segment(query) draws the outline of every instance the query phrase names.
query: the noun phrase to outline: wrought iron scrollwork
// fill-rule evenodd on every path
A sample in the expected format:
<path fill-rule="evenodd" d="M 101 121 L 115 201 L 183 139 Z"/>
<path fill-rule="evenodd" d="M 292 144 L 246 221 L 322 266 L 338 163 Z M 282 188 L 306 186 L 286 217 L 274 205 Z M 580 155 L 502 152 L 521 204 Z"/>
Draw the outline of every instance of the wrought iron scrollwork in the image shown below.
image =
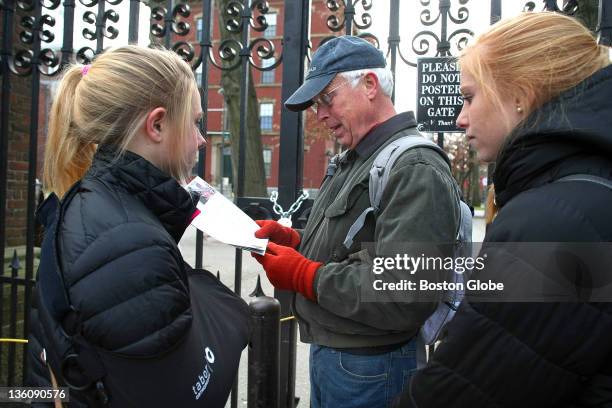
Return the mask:
<path fill-rule="evenodd" d="M 184 60 L 190 63 L 194 60 L 195 55 L 195 51 L 194 47 L 190 43 L 183 41 L 179 41 L 173 45 L 171 49 L 175 52 Z"/>
<path fill-rule="evenodd" d="M 276 52 L 274 44 L 268 39 L 264 38 L 255 38 L 249 45 L 249 61 L 251 66 L 260 71 L 269 71 L 277 67 L 281 62 L 281 58 L 275 58 L 275 54 Z M 253 49 L 262 62 L 265 60 L 273 59 L 274 62 L 270 65 L 266 66 L 258 65 L 253 57 Z"/>
<path fill-rule="evenodd" d="M 363 30 L 371 27 L 372 21 L 372 17 L 369 12 L 372 7 L 372 0 L 361 0 L 361 5 L 364 10 L 360 15 L 359 19 L 354 17 L 353 21 L 358 29 Z M 357 0 L 354 5 L 358 3 Z"/>
<path fill-rule="evenodd" d="M 22 12 L 27 14 L 22 16 L 19 25 L 22 29 L 18 34 L 19 41 L 25 48 L 17 49 L 9 59 L 9 65 L 12 72 L 19 76 L 26 76 L 32 73 L 32 69 L 34 56 L 33 45 L 38 24 L 34 15 L 36 6 L 34 1 L 17 1 L 16 5 Z"/>
<path fill-rule="evenodd" d="M 216 52 L 222 63 L 219 63 L 215 56 L 212 48 L 209 49 L 209 58 L 212 65 L 217 68 L 223 70 L 231 70 L 237 68 L 240 64 L 240 59 L 238 58 L 242 45 L 238 40 L 228 39 L 221 42 Z"/>
<path fill-rule="evenodd" d="M 542 0 L 542 11 L 548 11 L 561 13 L 570 16 L 574 16 L 579 11 L 580 3 L 578 0 L 570 0 L 563 2 L 562 6 L 559 6 L 558 0 Z M 523 7 L 523 11 L 527 11 L 532 12 L 536 9 L 536 1 L 527 1 Z"/>
<path fill-rule="evenodd" d="M 468 20 L 469 16 L 469 9 L 465 6 L 468 2 L 470 0 L 459 0 L 460 7 L 458 8 L 456 18 L 450 11 L 448 15 L 452 22 L 459 25 L 464 23 Z"/>
<path fill-rule="evenodd" d="M 441 25 L 440 36 L 430 29 L 421 31 L 415 34 L 411 42 L 412 53 L 417 57 L 428 56 L 449 56 L 453 47 L 460 51 L 466 46 L 474 34 L 469 28 L 459 28 L 447 35 L 447 29 L 448 20 L 452 21 L 455 25 L 461 25 L 467 22 L 469 18 L 469 9 L 465 6 L 470 0 L 458 0 L 459 7 L 454 15 L 451 9 L 450 0 L 439 2 L 438 9 L 433 17 L 435 11 L 430 8 L 431 4 L 431 0 L 420 0 L 420 5 L 426 8 L 420 12 L 420 21 L 423 26 L 431 27 L 439 23 Z M 416 68 L 416 61 L 411 61 L 398 47 L 398 55 L 405 63 Z"/>
<path fill-rule="evenodd" d="M 225 15 L 229 18 L 226 21 L 225 29 L 232 33 L 239 33 L 242 31 L 241 16 L 244 10 L 244 5 L 238 1 L 231 1 L 228 5 L 225 11 Z"/>
<path fill-rule="evenodd" d="M 269 11 L 269 6 L 267 0 L 255 0 L 251 5 L 251 10 L 254 11 L 258 10 L 259 14 L 256 18 L 252 18 L 250 24 L 251 28 L 258 32 L 264 32 L 268 28 L 268 24 L 265 16 Z M 257 24 L 254 23 L 257 22 Z"/>
<path fill-rule="evenodd" d="M 12 72 L 19 76 L 27 76 L 31 74 L 33 69 L 38 69 L 39 72 L 45 75 L 52 75 L 58 72 L 58 68 L 60 60 L 55 51 L 49 48 L 40 49 L 43 44 L 51 43 L 55 39 L 55 35 L 51 30 L 56 24 L 55 19 L 44 11 L 58 8 L 62 0 L 50 0 L 38 2 L 21 0 L 17 2 L 16 5 L 24 15 L 20 19 L 19 25 L 21 29 L 18 34 L 19 42 L 22 48 L 17 49 L 9 59 L 9 66 Z M 40 40 L 40 44 L 36 43 Z"/>
<path fill-rule="evenodd" d="M 327 0 L 326 5 L 327 9 L 332 13 L 327 18 L 327 27 L 334 32 L 339 32 L 347 27 L 347 20 L 354 24 L 358 29 L 363 30 L 370 28 L 372 23 L 372 17 L 370 13 L 373 4 L 372 0 Z M 358 15 L 355 11 L 357 5 L 360 5 L 363 10 L 363 12 Z M 342 16 L 337 16 L 342 9 Z M 352 28 L 348 30 L 352 32 Z"/>
<path fill-rule="evenodd" d="M 150 27 L 150 32 L 154 38 L 165 38 L 165 45 L 176 53 L 194 68 L 200 65 L 201 61 L 201 55 L 196 59 L 196 51 L 193 45 L 185 39 L 177 41 L 171 45 L 170 39 L 172 34 L 181 37 L 187 37 L 192 30 L 191 26 L 187 20 L 191 14 L 191 6 L 186 2 L 182 2 L 173 6 L 171 10 L 161 5 L 151 5 L 151 19 L 153 22 Z M 159 4 L 164 0 L 154 0 Z"/>
<path fill-rule="evenodd" d="M 530 12 L 534 11 L 536 6 L 534 1 L 529 1 L 524 4 L 523 9 L 524 12 Z"/>
<path fill-rule="evenodd" d="M 269 71 L 280 65 L 282 61 L 282 53 L 278 56 L 276 47 L 271 39 L 263 37 L 257 37 L 244 44 L 239 39 L 227 39 L 222 41 L 215 51 L 211 45 L 208 51 L 208 57 L 212 65 L 218 69 L 227 71 L 237 69 L 241 63 L 241 57 L 248 57 L 249 65 L 260 71 Z M 265 16 L 270 12 L 268 0 L 253 0 L 247 8 L 241 1 L 230 1 L 223 12 L 224 29 L 233 34 L 240 34 L 246 29 L 252 29 L 257 32 L 264 32 L 269 26 Z M 263 60 L 273 60 L 272 64 L 264 65 Z M 257 61 L 262 61 L 260 65 Z"/>
<path fill-rule="evenodd" d="M 105 30 L 100 34 L 109 39 L 114 39 L 118 36 L 119 32 L 117 28 L 109 24 L 109 22 L 116 24 L 119 20 L 119 15 L 115 10 L 109 9 L 104 12 L 102 16 L 102 25 Z M 98 34 L 96 26 L 97 20 L 97 14 L 91 11 L 86 11 L 83 15 L 83 21 L 89 25 L 93 26 L 93 29 L 88 28 L 84 28 L 82 32 L 83 37 L 94 42 L 97 38 Z"/>
<path fill-rule="evenodd" d="M 161 6 L 151 8 L 151 20 L 163 22 L 165 16 L 167 12 L 165 8 Z M 165 32 L 165 28 L 164 24 L 157 23 L 153 23 L 151 26 L 150 31 L 153 36 L 160 38 L 164 36 Z"/>
<path fill-rule="evenodd" d="M 82 19 L 89 27 L 83 28 L 81 34 L 86 40 L 95 41 L 97 36 L 96 22 L 97 16 L 93 11 L 87 10 L 82 14 Z M 87 46 L 79 48 L 76 52 L 75 58 L 78 63 L 85 64 L 90 64 L 95 55 L 94 48 Z M 92 0 L 88 1 L 84 0 L 79 0 L 82 5 L 88 8 L 95 7 L 98 5 L 98 0 Z"/>
<path fill-rule="evenodd" d="M 174 6 L 170 12 L 169 20 L 170 24 L 169 28 L 166 23 L 166 17 L 169 11 L 164 7 L 160 5 L 151 8 L 151 20 L 156 21 L 151 25 L 150 30 L 151 34 L 156 37 L 161 38 L 167 35 L 168 28 L 173 33 L 179 36 L 184 36 L 188 35 L 191 29 L 190 25 L 185 19 L 191 15 L 191 7 L 186 3 L 181 3 Z"/>
<path fill-rule="evenodd" d="M 83 29 L 82 33 L 83 37 L 87 39 L 92 41 L 96 39 L 96 28 L 95 26 L 97 17 L 95 13 L 91 11 L 86 11 L 83 15 L 83 21 L 89 25 L 93 26 L 93 30 L 87 27 Z"/>
<path fill-rule="evenodd" d="M 372 23 L 372 18 L 370 11 L 373 5 L 372 0 L 326 0 L 326 8 L 331 12 L 326 19 L 326 25 L 332 32 L 337 33 L 343 30 L 347 33 L 361 37 L 372 43 L 378 48 L 380 47 L 380 41 L 374 34 L 362 31 L 371 27 Z M 322 45 L 336 36 L 331 35 L 320 40 L 318 46 Z M 309 44 L 306 56 L 309 62 L 311 58 L 312 44 Z M 354 33 L 353 26 L 357 28 L 360 32 L 358 34 Z M 359 6 L 364 11 L 360 12 L 356 11 Z"/>
<path fill-rule="evenodd" d="M 435 18 L 432 18 L 432 11 L 429 9 L 425 9 L 421 11 L 420 17 L 420 21 L 423 26 L 430 26 L 436 24 L 440 18 L 441 14 L 442 13 L 438 13 Z"/>
<path fill-rule="evenodd" d="M 105 11 L 103 17 L 103 21 L 105 29 L 106 27 L 106 32 L 103 33 L 104 36 L 110 39 L 114 39 L 118 37 L 119 31 L 113 26 L 109 25 L 107 26 L 107 22 L 117 23 L 119 20 L 119 16 L 113 9 Z"/>
<path fill-rule="evenodd" d="M 88 25 L 82 30 L 81 35 L 88 40 L 97 42 L 95 50 L 90 46 L 83 47 L 76 51 L 76 61 L 83 64 L 90 64 L 96 53 L 102 51 L 103 38 L 116 39 L 119 34 L 119 30 L 115 25 L 119 22 L 120 18 L 119 14 L 112 8 L 105 9 L 107 3 L 111 6 L 115 6 L 120 4 L 123 0 L 79 0 L 80 3 L 88 9 L 97 7 L 97 11 L 87 10 L 82 14 L 82 20 Z"/>
<path fill-rule="evenodd" d="M 187 18 L 190 16 L 191 12 L 190 6 L 187 4 L 179 4 L 174 7 L 172 14 L 172 31 L 176 34 L 180 36 L 184 36 L 188 34 L 190 30 L 190 24 L 180 18 Z"/>

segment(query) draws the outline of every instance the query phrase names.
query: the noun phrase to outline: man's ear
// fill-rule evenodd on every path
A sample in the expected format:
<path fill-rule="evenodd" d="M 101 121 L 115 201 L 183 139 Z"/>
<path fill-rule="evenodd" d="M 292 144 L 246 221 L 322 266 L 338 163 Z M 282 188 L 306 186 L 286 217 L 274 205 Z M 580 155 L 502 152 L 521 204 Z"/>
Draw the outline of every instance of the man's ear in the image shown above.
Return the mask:
<path fill-rule="evenodd" d="M 157 107 L 148 113 L 145 120 L 145 132 L 149 140 L 155 143 L 160 143 L 162 140 L 162 133 L 167 125 L 167 112 L 165 108 L 161 107 Z"/>
<path fill-rule="evenodd" d="M 370 72 L 365 75 L 363 80 L 366 91 L 366 94 L 370 100 L 374 99 L 380 91 L 380 85 L 379 81 L 377 77 L 373 72 Z"/>

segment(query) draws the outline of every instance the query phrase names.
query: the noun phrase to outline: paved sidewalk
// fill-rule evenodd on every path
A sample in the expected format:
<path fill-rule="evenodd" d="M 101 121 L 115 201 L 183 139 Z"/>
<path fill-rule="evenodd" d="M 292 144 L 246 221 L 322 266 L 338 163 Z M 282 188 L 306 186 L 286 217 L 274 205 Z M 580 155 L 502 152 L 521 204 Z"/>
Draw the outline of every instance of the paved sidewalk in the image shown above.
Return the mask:
<path fill-rule="evenodd" d="M 234 290 L 235 255 L 237 251 L 232 247 L 223 244 L 211 238 L 206 238 L 204 242 L 204 254 L 203 259 L 204 267 L 215 274 L 219 272 L 222 282 Z M 272 296 L 274 291 L 272 286 L 267 279 L 265 273 L 259 264 L 247 253 L 243 251 L 242 270 L 242 296 L 247 302 L 251 301 L 248 295 L 255 288 L 257 276 L 261 276 L 262 286 L 266 295 Z M 309 346 L 298 341 L 297 345 L 296 368 L 296 396 L 300 398 L 299 407 L 309 407 L 308 355 Z M 186 261 L 191 265 L 195 265 L 195 228 L 189 227 L 179 245 Z M 247 402 L 247 350 L 245 349 L 242 356 L 239 378 L 238 407 L 246 406 Z M 473 237 L 473 242 L 481 242 L 485 231 L 484 219 L 480 217 L 474 218 Z M 229 401 L 226 407 L 230 406 Z"/>

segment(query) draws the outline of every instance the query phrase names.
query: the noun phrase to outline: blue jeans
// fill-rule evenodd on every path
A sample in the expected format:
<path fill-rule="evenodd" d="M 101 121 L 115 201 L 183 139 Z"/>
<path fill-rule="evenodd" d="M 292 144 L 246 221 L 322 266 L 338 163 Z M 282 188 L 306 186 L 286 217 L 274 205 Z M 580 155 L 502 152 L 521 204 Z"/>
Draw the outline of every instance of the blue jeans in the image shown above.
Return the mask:
<path fill-rule="evenodd" d="M 401 391 L 404 385 L 416 369 L 416 356 L 415 339 L 398 349 L 388 353 L 376 355 L 359 355 L 351 354 L 332 348 L 311 344 L 310 356 L 311 408 L 387 408 L 391 402 Z"/>

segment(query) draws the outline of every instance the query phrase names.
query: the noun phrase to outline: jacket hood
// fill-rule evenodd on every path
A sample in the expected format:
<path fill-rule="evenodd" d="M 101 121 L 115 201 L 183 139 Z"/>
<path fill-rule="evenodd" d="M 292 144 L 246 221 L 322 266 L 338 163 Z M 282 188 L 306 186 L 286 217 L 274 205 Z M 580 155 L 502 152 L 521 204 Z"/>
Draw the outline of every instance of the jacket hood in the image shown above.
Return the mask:
<path fill-rule="evenodd" d="M 196 209 L 197 200 L 192 199 L 191 195 L 173 178 L 142 157 L 130 151 L 125 151 L 119 158 L 115 146 L 100 145 L 96 153 L 89 174 L 110 183 L 117 183 L 141 201 L 158 219 L 171 236 L 178 242 L 189 224 Z"/>
<path fill-rule="evenodd" d="M 549 182 L 569 174 L 583 173 L 594 174 L 609 178 L 610 174 L 599 174 L 593 163 L 599 161 L 609 161 L 612 156 L 612 64 L 591 76 L 577 86 L 565 92 L 532 113 L 508 138 L 498 157 L 494 178 L 497 205 L 501 206 L 518 193 Z"/>

